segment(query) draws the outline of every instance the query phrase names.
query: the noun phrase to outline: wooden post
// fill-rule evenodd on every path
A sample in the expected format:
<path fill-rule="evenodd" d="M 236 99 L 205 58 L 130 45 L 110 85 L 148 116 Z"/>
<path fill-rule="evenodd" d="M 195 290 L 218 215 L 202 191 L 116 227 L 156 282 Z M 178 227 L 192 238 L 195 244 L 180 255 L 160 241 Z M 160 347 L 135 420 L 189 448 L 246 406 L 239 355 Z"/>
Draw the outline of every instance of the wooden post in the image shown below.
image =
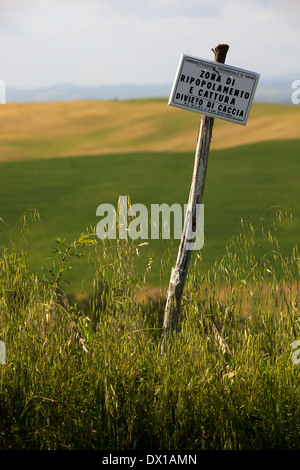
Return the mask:
<path fill-rule="evenodd" d="M 192 250 L 187 248 L 190 241 L 186 236 L 187 232 L 186 227 L 192 223 L 193 231 L 196 225 L 196 214 L 197 204 L 201 203 L 203 193 L 205 184 L 208 160 L 208 156 L 212 134 L 214 118 L 202 115 L 195 154 L 195 160 L 192 180 L 188 203 L 193 210 L 187 211 L 185 219 L 183 232 L 179 248 L 176 264 L 171 274 L 165 310 L 163 326 L 163 337 L 168 337 L 169 333 L 177 329 L 181 305 L 181 301 L 186 277 L 191 257 Z M 214 60 L 224 64 L 229 47 L 227 44 L 219 44 L 213 51 L 215 55 Z"/>

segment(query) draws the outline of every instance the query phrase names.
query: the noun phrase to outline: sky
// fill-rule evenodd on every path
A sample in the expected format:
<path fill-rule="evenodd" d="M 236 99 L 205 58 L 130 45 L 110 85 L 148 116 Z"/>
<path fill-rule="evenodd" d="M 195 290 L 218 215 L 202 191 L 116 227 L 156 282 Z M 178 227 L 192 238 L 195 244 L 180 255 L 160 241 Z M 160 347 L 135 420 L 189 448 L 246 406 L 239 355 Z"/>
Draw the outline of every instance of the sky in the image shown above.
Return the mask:
<path fill-rule="evenodd" d="M 0 0 L 0 77 L 9 87 L 28 88 L 45 87 L 60 83 L 69 83 L 85 86 L 132 84 L 164 84 L 173 82 L 182 52 L 213 61 L 212 49 L 220 43 L 226 43 L 230 46 L 226 60 L 227 64 L 259 73 L 266 78 L 287 74 L 300 80 L 300 0 L 95 0 Z"/>

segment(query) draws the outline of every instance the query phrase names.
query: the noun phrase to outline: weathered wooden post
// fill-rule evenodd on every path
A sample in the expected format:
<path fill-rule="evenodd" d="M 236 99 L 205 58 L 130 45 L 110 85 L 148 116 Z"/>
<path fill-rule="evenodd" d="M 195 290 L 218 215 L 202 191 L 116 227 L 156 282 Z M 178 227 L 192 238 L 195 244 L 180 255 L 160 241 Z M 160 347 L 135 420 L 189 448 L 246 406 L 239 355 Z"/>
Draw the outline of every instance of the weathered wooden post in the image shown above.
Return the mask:
<path fill-rule="evenodd" d="M 169 333 L 177 329 L 181 305 L 182 296 L 185 282 L 191 257 L 192 250 L 187 247 L 191 242 L 187 237 L 188 232 L 185 228 L 191 223 L 194 231 L 196 224 L 196 216 L 197 204 L 201 203 L 206 177 L 209 150 L 211 141 L 214 118 L 209 116 L 203 115 L 201 119 L 195 155 L 195 160 L 192 180 L 188 203 L 191 207 L 191 211 L 187 211 L 186 214 L 182 236 L 179 248 L 176 264 L 171 274 L 165 310 L 163 326 L 163 332 L 164 338 L 169 336 Z M 215 52 L 214 61 L 224 64 L 229 47 L 227 44 L 220 44 L 212 51 Z"/>

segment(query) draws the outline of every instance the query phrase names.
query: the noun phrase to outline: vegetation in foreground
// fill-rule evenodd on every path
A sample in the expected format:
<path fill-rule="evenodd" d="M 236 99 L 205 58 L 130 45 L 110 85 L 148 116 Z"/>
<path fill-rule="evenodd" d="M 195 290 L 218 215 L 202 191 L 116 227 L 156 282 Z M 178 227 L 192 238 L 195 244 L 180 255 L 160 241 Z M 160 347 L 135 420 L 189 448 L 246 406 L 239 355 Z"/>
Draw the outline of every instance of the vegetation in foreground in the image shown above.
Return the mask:
<path fill-rule="evenodd" d="M 0 339 L 5 343 L 7 352 L 6 363 L 1 365 L 0 413 L 0 449 L 144 449 L 148 450 L 255 449 L 300 449 L 300 365 L 293 360 L 291 343 L 300 339 L 299 322 L 299 254 L 296 247 L 288 256 L 281 253 L 276 234 L 284 216 L 279 213 L 270 227 L 262 219 L 256 227 L 242 221 L 239 234 L 235 235 L 224 254 L 209 271 L 204 271 L 200 253 L 194 253 L 187 281 L 180 328 L 163 351 L 161 345 L 163 300 L 144 304 L 138 301 L 138 289 L 146 291 L 147 271 L 152 263 L 145 263 L 145 277 L 139 278 L 139 271 L 135 269 L 136 260 L 142 256 L 143 247 L 128 240 L 100 242 L 91 235 L 84 235 L 70 244 L 60 241 L 56 252 L 58 263 L 47 278 L 40 280 L 28 270 L 25 254 L 3 247 L 0 252 Z M 95 270 L 94 293 L 87 307 L 83 309 L 69 301 L 63 291 L 63 277 L 72 253 L 81 255 L 92 244 Z M 257 250 L 257 239 L 264 238 L 264 250 Z"/>

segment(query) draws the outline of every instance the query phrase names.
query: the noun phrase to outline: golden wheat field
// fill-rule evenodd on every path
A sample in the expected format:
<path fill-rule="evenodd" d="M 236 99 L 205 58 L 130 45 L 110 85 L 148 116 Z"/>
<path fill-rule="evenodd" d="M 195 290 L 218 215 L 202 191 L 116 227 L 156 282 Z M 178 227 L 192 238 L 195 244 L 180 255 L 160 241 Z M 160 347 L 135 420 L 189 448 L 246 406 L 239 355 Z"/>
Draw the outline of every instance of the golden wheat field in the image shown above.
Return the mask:
<path fill-rule="evenodd" d="M 122 153 L 122 152 L 165 151 L 179 152 L 184 151 L 194 151 L 199 127 L 200 115 L 167 106 L 167 99 L 158 99 L 123 101 L 87 101 L 36 103 L 9 103 L 1 107 L 0 114 L 0 162 L 69 156 Z M 213 149 L 227 148 L 261 141 L 300 138 L 300 107 L 289 105 L 274 105 L 254 103 L 251 110 L 247 126 L 236 125 L 216 119 L 211 147 Z"/>

